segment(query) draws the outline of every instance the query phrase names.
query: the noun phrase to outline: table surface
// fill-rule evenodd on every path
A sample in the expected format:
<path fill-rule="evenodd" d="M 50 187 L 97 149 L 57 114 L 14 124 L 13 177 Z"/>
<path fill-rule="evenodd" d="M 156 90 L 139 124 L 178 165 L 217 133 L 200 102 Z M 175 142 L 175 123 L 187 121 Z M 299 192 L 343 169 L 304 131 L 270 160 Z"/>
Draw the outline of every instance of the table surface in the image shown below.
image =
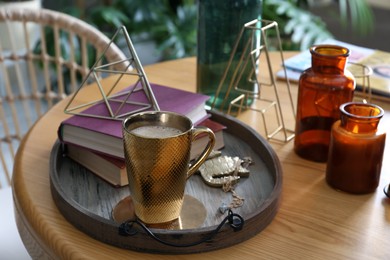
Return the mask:
<path fill-rule="evenodd" d="M 105 244 L 90 237 L 77 229 L 64 219 L 51 197 L 49 179 L 49 162 L 51 149 L 57 137 L 56 131 L 61 121 L 67 117 L 63 111 L 67 101 L 58 104 L 36 123 L 24 139 L 16 157 L 13 178 L 15 216 L 22 239 L 33 258 L 86 259 L 92 258 L 165 259 L 195 259 L 206 257 L 210 259 L 274 259 L 278 258 L 301 259 L 389 259 L 390 238 L 390 200 L 385 197 L 383 189 L 390 181 L 390 141 L 388 137 L 383 163 L 380 183 L 376 192 L 365 195 L 352 195 L 337 191 L 328 186 L 325 181 L 325 164 L 308 161 L 297 156 L 293 151 L 293 141 L 288 142 L 269 140 L 280 160 L 283 170 L 283 189 L 280 208 L 272 223 L 256 236 L 229 248 L 199 254 L 181 255 L 157 255 L 130 251 Z M 196 58 L 187 58 L 145 66 L 145 71 L 150 82 L 161 84 L 188 90 L 195 91 L 196 79 Z M 293 129 L 294 117 L 286 92 L 287 84 L 278 80 L 277 87 L 286 128 Z M 237 117 L 260 132 L 264 133 L 264 125 L 260 114 L 253 111 L 246 111 Z M 385 115 L 380 124 L 389 130 L 390 124 L 390 103 L 386 101 L 372 100 L 385 109 Z M 275 72 L 281 63 L 279 53 L 271 53 L 272 66 Z M 292 95 L 295 103 L 297 89 L 297 84 L 291 84 Z M 294 54 L 286 52 L 284 59 Z M 261 71 L 266 69 L 265 65 L 261 65 Z"/>

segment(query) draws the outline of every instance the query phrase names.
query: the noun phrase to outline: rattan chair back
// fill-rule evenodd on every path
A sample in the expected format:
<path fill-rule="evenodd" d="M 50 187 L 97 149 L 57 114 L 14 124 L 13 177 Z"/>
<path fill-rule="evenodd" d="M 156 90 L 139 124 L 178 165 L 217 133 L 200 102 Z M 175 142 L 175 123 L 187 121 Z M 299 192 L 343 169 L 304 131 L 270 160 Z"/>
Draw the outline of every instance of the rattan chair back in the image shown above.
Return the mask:
<path fill-rule="evenodd" d="M 15 153 L 23 137 L 34 123 L 38 119 L 57 102 L 76 90 L 84 77 L 97 60 L 104 54 L 104 59 L 108 64 L 127 59 L 122 51 L 101 32 L 92 26 L 81 20 L 63 13 L 47 9 L 33 10 L 8 9 L 0 8 L 0 128 L 0 174 L 0 188 L 10 184 Z"/>

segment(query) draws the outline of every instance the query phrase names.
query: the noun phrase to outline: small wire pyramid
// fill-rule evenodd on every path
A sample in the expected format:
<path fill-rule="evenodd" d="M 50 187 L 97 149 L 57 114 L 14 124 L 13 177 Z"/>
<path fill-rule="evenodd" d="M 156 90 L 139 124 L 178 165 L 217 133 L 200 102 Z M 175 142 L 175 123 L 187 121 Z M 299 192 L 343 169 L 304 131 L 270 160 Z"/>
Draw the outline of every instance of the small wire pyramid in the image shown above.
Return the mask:
<path fill-rule="evenodd" d="M 118 29 L 100 57 L 95 63 L 83 80 L 79 88 L 74 93 L 64 110 L 66 114 L 115 120 L 121 120 L 128 115 L 147 110 L 160 110 L 146 75 L 140 62 L 131 40 L 125 27 L 123 26 Z M 121 33 L 123 35 L 131 56 L 126 59 L 104 64 L 104 55 L 110 46 Z M 76 101 L 80 91 L 84 86 L 94 87 L 102 95 L 97 99 L 81 103 Z M 135 77 L 135 82 L 123 90 L 115 93 L 114 89 L 118 89 L 121 81 L 128 81 L 128 76 Z M 104 85 L 106 81 L 100 76 L 103 74 L 108 74 L 112 77 L 117 77 L 110 81 L 112 85 L 108 88 Z M 97 105 L 99 106 L 99 110 L 96 110 Z M 143 97 L 139 98 L 141 94 Z M 131 98 L 136 96 L 138 98 Z"/>

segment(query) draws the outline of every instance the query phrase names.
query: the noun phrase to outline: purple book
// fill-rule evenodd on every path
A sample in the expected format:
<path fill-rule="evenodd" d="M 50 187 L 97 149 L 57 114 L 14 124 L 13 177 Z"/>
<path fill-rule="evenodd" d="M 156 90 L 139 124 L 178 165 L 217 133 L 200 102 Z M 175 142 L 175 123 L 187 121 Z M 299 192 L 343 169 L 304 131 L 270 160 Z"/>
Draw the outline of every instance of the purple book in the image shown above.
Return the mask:
<path fill-rule="evenodd" d="M 72 144 L 86 148 L 105 154 L 124 159 L 122 137 L 122 120 L 108 119 L 75 115 L 73 116 L 63 121 L 60 125 L 58 131 L 58 137 L 62 142 Z M 179 113 L 185 115 L 191 119 L 194 125 L 208 117 L 205 107 L 205 102 L 209 97 L 205 95 L 190 92 L 172 88 L 151 83 L 151 87 L 161 111 L 169 111 Z M 81 113 L 92 114 L 98 116 L 109 116 L 109 112 L 105 103 L 101 102 L 96 104 Z M 139 105 L 127 104 L 120 108 L 120 103 L 116 102 L 110 102 L 113 113 L 123 114 L 139 109 Z M 147 98 L 142 90 L 131 94 L 129 101 L 134 102 L 147 103 Z M 123 90 L 124 94 L 116 97 L 116 99 L 125 99 L 127 92 Z"/>

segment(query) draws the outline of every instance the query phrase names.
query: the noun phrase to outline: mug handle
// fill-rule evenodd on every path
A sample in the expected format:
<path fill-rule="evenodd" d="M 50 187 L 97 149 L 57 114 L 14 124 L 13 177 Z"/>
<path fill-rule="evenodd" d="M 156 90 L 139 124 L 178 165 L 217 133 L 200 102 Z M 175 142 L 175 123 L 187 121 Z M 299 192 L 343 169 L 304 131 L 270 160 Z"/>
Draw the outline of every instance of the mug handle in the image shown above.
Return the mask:
<path fill-rule="evenodd" d="M 199 126 L 192 129 L 192 141 L 194 141 L 198 135 L 203 134 L 207 134 L 209 139 L 209 141 L 206 146 L 202 153 L 199 155 L 195 161 L 190 167 L 187 174 L 187 179 L 193 175 L 209 156 L 213 149 L 215 144 L 215 136 L 212 130 L 206 127 L 202 126 Z"/>

